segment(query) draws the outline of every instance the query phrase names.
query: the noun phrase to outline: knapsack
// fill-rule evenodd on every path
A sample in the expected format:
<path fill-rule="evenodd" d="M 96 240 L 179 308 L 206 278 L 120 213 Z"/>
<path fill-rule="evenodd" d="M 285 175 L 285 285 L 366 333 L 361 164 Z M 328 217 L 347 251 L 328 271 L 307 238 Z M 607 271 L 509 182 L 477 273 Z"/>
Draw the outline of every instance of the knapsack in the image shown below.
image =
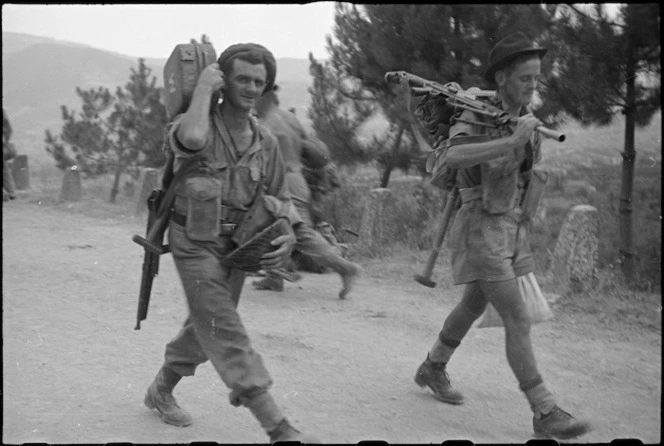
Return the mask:
<path fill-rule="evenodd" d="M 203 43 L 176 44 L 163 69 L 164 89 L 164 100 L 169 120 L 186 110 L 192 97 L 193 91 L 199 76 L 203 69 L 217 60 L 216 53 L 212 44 Z"/>
<path fill-rule="evenodd" d="M 463 110 L 448 103 L 447 99 L 441 94 L 426 94 L 415 108 L 414 115 L 434 150 L 428 156 L 426 162 L 426 171 L 431 174 L 431 184 L 445 190 L 450 190 L 455 186 L 456 174 L 456 169 L 451 169 L 446 163 L 446 154 L 449 147 L 449 132 L 453 123 L 452 118 L 458 117 Z M 439 138 L 442 138 L 442 143 L 434 146 Z"/>

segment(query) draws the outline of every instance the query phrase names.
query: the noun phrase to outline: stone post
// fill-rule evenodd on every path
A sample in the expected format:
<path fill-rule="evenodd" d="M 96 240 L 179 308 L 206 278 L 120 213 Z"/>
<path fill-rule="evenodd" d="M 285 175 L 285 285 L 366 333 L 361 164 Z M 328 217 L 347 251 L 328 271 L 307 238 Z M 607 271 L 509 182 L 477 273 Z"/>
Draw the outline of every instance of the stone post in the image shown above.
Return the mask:
<path fill-rule="evenodd" d="M 80 173 L 77 166 L 75 165 L 65 170 L 60 198 L 61 201 L 81 201 L 82 197 L 82 193 Z"/>
<path fill-rule="evenodd" d="M 25 190 L 30 188 L 28 161 L 28 156 L 23 154 L 24 155 L 18 155 L 13 159 L 12 164 L 12 174 L 15 184 L 16 190 Z"/>
<path fill-rule="evenodd" d="M 563 294 L 570 291 L 576 293 L 591 289 L 597 282 L 599 219 L 597 208 L 589 205 L 576 205 L 570 209 L 562 226 L 551 260 L 550 273 L 557 291 Z"/>
<path fill-rule="evenodd" d="M 152 190 L 158 187 L 159 181 L 158 174 L 160 170 L 153 168 L 144 168 L 142 174 L 142 187 L 136 203 L 135 215 L 139 216 L 147 211 L 147 199 Z"/>
<path fill-rule="evenodd" d="M 552 188 L 552 190 L 558 191 L 562 191 L 564 190 L 567 177 L 567 173 L 565 169 L 561 168 L 548 168 L 549 173 L 548 180 L 548 186 Z"/>
<path fill-rule="evenodd" d="M 365 207 L 362 217 L 358 243 L 360 249 L 369 249 L 373 247 L 375 243 L 382 241 L 384 220 L 384 203 L 391 195 L 391 191 L 386 188 L 376 188 L 370 190 L 366 200 Z"/>

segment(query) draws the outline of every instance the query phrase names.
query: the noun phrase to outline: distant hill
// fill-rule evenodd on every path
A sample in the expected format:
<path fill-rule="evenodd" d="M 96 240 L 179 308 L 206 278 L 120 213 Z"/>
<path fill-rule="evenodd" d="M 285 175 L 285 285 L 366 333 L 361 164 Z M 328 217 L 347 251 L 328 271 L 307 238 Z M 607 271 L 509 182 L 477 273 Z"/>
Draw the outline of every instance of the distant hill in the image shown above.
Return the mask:
<path fill-rule="evenodd" d="M 75 110 L 80 110 L 80 101 L 74 91 L 77 86 L 85 89 L 102 86 L 114 89 L 127 83 L 131 72 L 138 64 L 138 59 L 118 53 L 97 49 L 86 45 L 37 36 L 10 32 L 2 32 L 2 57 L 3 107 L 7 109 L 14 129 L 14 138 L 20 153 L 26 154 L 38 164 L 51 161 L 45 150 L 44 135 L 46 128 L 57 134 L 62 126 L 60 106 L 65 105 Z M 277 82 L 281 88 L 280 98 L 284 108 L 294 107 L 298 116 L 307 124 L 306 111 L 309 101 L 308 88 L 312 83 L 308 72 L 310 62 L 305 59 L 284 58 L 277 60 L 278 66 Z M 163 85 L 162 74 L 164 65 L 169 55 L 165 54 L 163 59 L 146 59 L 145 63 L 150 68 L 159 85 Z"/>

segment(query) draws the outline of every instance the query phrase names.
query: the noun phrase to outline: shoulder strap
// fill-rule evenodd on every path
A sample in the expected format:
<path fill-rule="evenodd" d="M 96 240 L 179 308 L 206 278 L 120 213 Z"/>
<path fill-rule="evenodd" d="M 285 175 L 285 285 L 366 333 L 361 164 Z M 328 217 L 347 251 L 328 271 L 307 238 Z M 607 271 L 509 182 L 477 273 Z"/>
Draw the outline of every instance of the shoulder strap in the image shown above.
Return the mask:
<path fill-rule="evenodd" d="M 258 155 L 260 158 L 261 170 L 260 181 L 263 187 L 260 189 L 264 189 L 266 187 L 265 182 L 267 175 L 267 163 L 265 157 L 265 143 L 266 139 L 263 133 L 263 127 L 255 116 L 250 115 L 250 119 L 253 125 L 256 130 L 259 140 L 260 147 L 260 151 Z"/>

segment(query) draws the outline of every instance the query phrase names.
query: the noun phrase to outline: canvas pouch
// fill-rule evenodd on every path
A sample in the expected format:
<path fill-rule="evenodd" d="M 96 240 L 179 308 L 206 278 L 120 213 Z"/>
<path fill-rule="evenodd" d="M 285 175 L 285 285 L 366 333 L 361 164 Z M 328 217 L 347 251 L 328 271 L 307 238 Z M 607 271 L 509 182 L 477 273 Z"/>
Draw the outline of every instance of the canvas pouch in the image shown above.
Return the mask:
<path fill-rule="evenodd" d="M 531 171 L 531 174 L 530 180 L 523 196 L 521 206 L 524 218 L 528 219 L 532 219 L 536 214 L 542 198 L 547 180 L 548 180 L 548 171 L 536 168 Z"/>
<path fill-rule="evenodd" d="M 185 183 L 185 195 L 187 198 L 187 218 L 185 228 L 187 236 L 193 240 L 198 241 L 214 241 L 219 237 L 220 231 L 221 209 L 221 191 L 222 193 L 221 181 L 210 176 L 203 177 L 195 177 L 187 179 Z"/>

